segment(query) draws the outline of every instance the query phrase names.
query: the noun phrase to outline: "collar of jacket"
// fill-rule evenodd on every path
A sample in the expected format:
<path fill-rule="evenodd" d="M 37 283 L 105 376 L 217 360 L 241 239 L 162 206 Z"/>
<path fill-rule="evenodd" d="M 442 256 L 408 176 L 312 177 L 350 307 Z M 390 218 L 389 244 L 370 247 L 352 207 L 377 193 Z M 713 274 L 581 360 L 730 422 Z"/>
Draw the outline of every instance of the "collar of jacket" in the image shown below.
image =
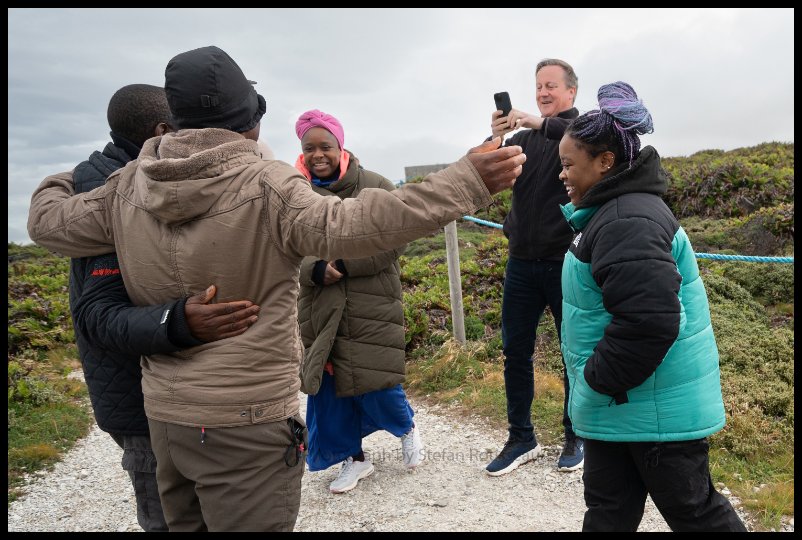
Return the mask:
<path fill-rule="evenodd" d="M 573 119 L 578 117 L 579 116 L 579 112 L 577 108 L 573 107 L 570 108 L 557 114 L 556 116 L 560 118 L 566 118 Z"/>
<path fill-rule="evenodd" d="M 560 208 L 569 225 L 575 233 L 583 230 L 600 206 L 578 209 L 570 202 L 565 205 L 560 205 Z"/>
<path fill-rule="evenodd" d="M 346 150 L 349 156 L 347 171 L 341 177 L 338 181 L 331 184 L 323 188 L 329 192 L 335 194 L 344 199 L 352 197 L 358 188 L 359 172 L 360 167 L 358 158 L 351 152 Z"/>
<path fill-rule="evenodd" d="M 75 192 L 80 193 L 90 191 L 104 184 L 108 176 L 125 165 L 132 160 L 128 153 L 111 142 L 107 144 L 102 152 L 96 151 L 91 154 L 87 160 L 77 165 L 73 171 L 73 180 Z"/>
<path fill-rule="evenodd" d="M 141 150 L 141 148 L 123 136 L 111 131 L 110 136 L 114 145 L 125 153 L 128 159 L 124 159 L 126 163 L 137 158 Z"/>
<path fill-rule="evenodd" d="M 188 129 L 149 139 L 144 144 L 135 169 L 129 173 L 134 196 L 144 208 L 164 224 L 177 224 L 200 216 L 221 200 L 222 193 L 230 193 L 234 197 L 238 197 L 242 182 L 273 162 L 262 161 L 258 143 L 230 130 L 214 128 Z M 251 165 L 261 164 L 259 169 L 255 167 L 239 179 Z"/>
<path fill-rule="evenodd" d="M 217 128 L 187 129 L 148 139 L 144 144 L 139 156 L 142 168 L 151 179 L 158 181 L 171 181 L 182 179 L 205 178 L 218 175 L 224 170 L 241 165 L 238 158 L 251 155 L 261 161 L 261 154 L 257 142 L 246 138 L 240 134 L 229 130 Z"/>

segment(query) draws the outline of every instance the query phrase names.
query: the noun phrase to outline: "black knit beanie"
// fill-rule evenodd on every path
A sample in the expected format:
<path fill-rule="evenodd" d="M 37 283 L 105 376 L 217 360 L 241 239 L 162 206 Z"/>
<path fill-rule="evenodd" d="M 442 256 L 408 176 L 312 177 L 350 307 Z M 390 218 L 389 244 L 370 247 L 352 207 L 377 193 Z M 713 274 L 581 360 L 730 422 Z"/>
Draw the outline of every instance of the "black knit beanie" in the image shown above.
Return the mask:
<path fill-rule="evenodd" d="M 222 128 L 241 133 L 251 130 L 258 124 L 266 110 L 265 99 L 255 91 L 252 85 L 256 83 L 247 79 L 238 65 L 227 53 L 215 46 L 208 46 L 179 54 L 169 61 L 165 71 L 165 89 L 172 116 L 177 128 L 181 129 L 200 128 Z"/>

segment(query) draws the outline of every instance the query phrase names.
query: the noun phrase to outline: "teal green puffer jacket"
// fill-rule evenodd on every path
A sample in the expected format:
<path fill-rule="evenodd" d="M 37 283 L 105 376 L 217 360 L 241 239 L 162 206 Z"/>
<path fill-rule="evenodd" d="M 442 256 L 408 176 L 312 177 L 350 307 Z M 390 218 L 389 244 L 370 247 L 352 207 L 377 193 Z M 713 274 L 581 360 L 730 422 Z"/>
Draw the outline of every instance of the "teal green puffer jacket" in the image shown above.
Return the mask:
<path fill-rule="evenodd" d="M 717 349 L 710 318 L 709 305 L 690 240 L 660 196 L 666 189 L 665 177 L 656 150 L 646 146 L 630 168 L 623 164 L 587 192 L 576 208 L 569 203 L 562 210 L 576 234 L 564 261 L 562 277 L 563 298 L 562 347 L 570 384 L 569 413 L 575 433 L 586 438 L 610 441 L 680 441 L 705 437 L 721 429 L 725 423 Z"/>

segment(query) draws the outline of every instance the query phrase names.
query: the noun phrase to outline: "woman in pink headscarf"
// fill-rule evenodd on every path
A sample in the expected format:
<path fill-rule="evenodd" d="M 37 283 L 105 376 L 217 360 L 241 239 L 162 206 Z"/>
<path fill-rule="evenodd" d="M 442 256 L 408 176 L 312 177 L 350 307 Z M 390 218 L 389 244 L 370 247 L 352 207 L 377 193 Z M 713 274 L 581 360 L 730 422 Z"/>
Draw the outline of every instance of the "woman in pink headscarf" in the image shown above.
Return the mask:
<path fill-rule="evenodd" d="M 419 433 L 413 420 L 414 413 L 401 386 L 405 372 L 405 342 L 399 258 L 404 249 L 398 249 L 367 258 L 327 261 L 308 256 L 302 263 L 300 276 L 299 321 L 305 349 L 304 364 L 301 371 L 302 390 L 308 394 L 307 419 L 309 438 L 308 466 L 310 471 L 324 470 L 337 463 L 342 463 L 339 475 L 329 486 L 332 493 L 342 493 L 355 488 L 359 480 L 372 474 L 374 466 L 362 450 L 362 438 L 378 430 L 386 430 L 401 439 L 403 461 L 408 468 L 415 468 L 423 458 L 424 452 Z M 354 155 L 344 148 L 344 130 L 335 117 L 317 110 L 311 110 L 301 115 L 296 124 L 296 132 L 301 142 L 302 152 L 295 165 L 309 180 L 314 190 L 323 195 L 344 198 L 355 197 L 365 188 L 395 189 L 394 184 L 382 176 L 364 169 Z"/>

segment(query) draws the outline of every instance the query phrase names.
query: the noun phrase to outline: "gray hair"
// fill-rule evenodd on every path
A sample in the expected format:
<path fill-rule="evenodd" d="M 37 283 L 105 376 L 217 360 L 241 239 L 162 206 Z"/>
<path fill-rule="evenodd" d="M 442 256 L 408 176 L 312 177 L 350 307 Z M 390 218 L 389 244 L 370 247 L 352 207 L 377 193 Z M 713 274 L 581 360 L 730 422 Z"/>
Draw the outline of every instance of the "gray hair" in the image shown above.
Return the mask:
<path fill-rule="evenodd" d="M 537 65 L 536 70 L 536 75 L 543 67 L 550 66 L 558 66 L 563 68 L 565 83 L 568 88 L 575 88 L 578 92 L 578 78 L 572 66 L 566 62 L 559 59 L 550 58 L 541 60 Z"/>

